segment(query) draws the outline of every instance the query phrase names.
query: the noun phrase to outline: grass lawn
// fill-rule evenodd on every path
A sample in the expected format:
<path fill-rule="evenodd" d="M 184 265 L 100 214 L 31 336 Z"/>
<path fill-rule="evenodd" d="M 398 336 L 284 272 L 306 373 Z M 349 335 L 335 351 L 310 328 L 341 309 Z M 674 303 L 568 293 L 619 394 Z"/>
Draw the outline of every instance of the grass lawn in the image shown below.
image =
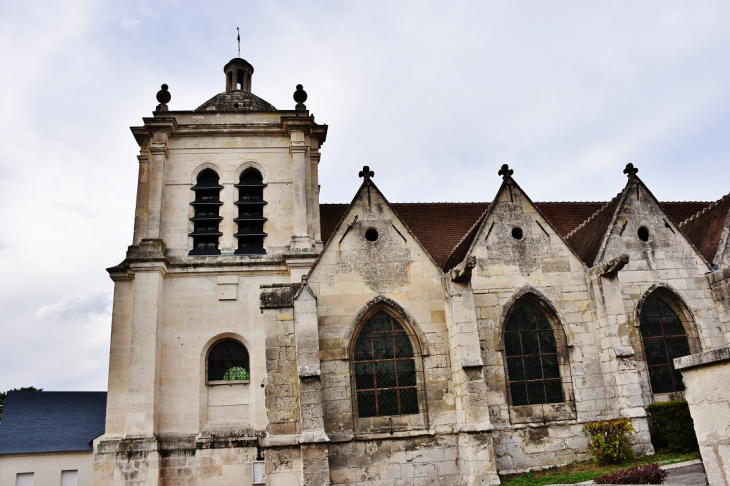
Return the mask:
<path fill-rule="evenodd" d="M 662 465 L 699 459 L 699 452 L 683 453 L 658 453 L 652 456 L 642 456 L 620 463 L 602 466 L 593 461 L 576 462 L 562 467 L 554 467 L 547 469 L 519 474 L 500 476 L 502 484 L 506 486 L 534 486 L 564 483 L 571 484 L 592 480 L 606 473 L 644 463 L 655 462 Z"/>

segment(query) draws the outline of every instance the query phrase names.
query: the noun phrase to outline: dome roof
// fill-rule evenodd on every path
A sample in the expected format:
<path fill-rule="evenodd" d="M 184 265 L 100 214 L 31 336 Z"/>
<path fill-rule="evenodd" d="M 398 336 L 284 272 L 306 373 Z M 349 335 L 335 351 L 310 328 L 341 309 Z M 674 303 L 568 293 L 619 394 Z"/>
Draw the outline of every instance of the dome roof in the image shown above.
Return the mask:
<path fill-rule="evenodd" d="M 277 111 L 275 107 L 252 93 L 239 90 L 220 93 L 218 94 L 195 109 L 196 112 L 206 111 L 225 112 L 256 111 L 269 111 L 267 112 Z"/>

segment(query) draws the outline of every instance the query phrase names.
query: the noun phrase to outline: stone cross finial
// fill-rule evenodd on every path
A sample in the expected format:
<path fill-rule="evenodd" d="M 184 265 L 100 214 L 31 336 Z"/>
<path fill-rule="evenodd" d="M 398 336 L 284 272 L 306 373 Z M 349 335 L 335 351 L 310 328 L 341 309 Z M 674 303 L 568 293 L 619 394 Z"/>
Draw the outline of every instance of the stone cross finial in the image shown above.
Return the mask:
<path fill-rule="evenodd" d="M 509 168 L 508 164 L 503 164 L 498 172 L 498 175 L 500 175 L 505 179 L 506 179 L 511 176 L 514 172 L 514 170 L 510 169 Z"/>
<path fill-rule="evenodd" d="M 365 181 L 369 181 L 373 176 L 374 178 L 374 171 L 370 170 L 369 166 L 364 166 L 362 171 L 359 172 L 359 177 L 364 178 Z"/>
<path fill-rule="evenodd" d="M 623 171 L 623 173 L 627 175 L 627 177 L 631 177 L 631 176 L 636 174 L 639 171 L 637 167 L 636 169 L 632 163 L 628 163 Z"/>

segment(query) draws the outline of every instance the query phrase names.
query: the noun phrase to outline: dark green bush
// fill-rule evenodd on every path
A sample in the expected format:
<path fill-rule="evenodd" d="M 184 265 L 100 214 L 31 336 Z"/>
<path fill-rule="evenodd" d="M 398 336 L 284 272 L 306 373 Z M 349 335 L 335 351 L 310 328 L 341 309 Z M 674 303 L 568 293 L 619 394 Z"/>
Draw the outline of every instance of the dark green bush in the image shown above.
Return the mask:
<path fill-rule="evenodd" d="M 661 484 L 668 474 L 655 463 L 646 463 L 648 464 L 639 465 L 626 469 L 616 471 L 599 477 L 594 480 L 595 484 Z"/>
<path fill-rule="evenodd" d="M 588 450 L 596 459 L 599 463 L 606 464 L 613 463 L 633 457 L 633 451 L 630 445 L 630 441 L 634 431 L 632 423 L 629 418 L 620 418 L 612 420 L 586 423 L 583 427 L 583 432 L 588 438 Z"/>
<path fill-rule="evenodd" d="M 653 446 L 658 449 L 667 449 L 673 452 L 686 452 L 695 451 L 699 449 L 688 404 L 685 400 L 675 400 L 664 402 L 655 402 L 647 407 L 650 420 L 650 429 Z"/>

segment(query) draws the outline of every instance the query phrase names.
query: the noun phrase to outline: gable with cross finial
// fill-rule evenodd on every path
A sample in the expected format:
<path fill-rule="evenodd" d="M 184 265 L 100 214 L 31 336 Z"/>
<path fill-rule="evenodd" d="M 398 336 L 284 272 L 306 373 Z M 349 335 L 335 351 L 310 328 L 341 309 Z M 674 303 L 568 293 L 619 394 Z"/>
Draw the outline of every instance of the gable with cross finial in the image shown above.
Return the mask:
<path fill-rule="evenodd" d="M 359 172 L 359 177 L 364 179 L 365 182 L 369 181 L 373 176 L 374 178 L 374 171 L 370 170 L 369 166 L 365 166 L 362 168 L 364 169 Z"/>

